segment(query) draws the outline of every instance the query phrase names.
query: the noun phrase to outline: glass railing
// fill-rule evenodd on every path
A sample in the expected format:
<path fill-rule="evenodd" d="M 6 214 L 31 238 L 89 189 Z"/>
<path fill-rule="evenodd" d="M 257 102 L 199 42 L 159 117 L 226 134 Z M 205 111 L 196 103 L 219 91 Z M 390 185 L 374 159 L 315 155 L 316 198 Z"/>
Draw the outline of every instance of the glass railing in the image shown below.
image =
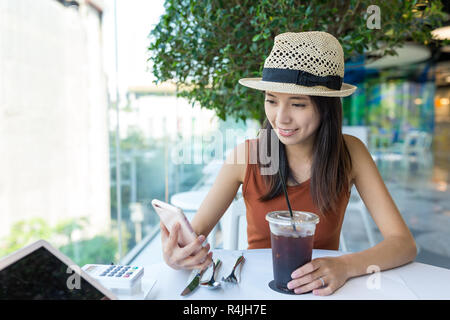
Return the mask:
<path fill-rule="evenodd" d="M 118 207 L 121 207 L 121 233 L 117 232 L 117 243 L 121 243 L 119 257 L 123 258 L 144 241 L 149 241 L 148 236 L 155 233 L 155 229 L 159 229 L 159 220 L 150 203 L 154 198 L 167 202 L 176 194 L 194 189 L 206 184 L 203 169 L 213 161 L 223 161 L 228 147 L 233 147 L 243 139 L 248 128 L 247 124 L 230 119 L 226 122 L 218 119 L 214 112 L 192 105 L 182 98 L 176 98 L 174 94 L 159 95 L 150 93 L 135 95 L 131 92 L 126 107 L 119 110 L 120 136 L 120 178 L 117 180 L 115 134 L 116 112 L 111 112 L 110 131 L 110 163 L 111 181 L 110 186 L 111 208 L 111 219 L 113 224 L 118 226 Z M 117 198 L 117 183 L 120 179 L 121 198 Z"/>

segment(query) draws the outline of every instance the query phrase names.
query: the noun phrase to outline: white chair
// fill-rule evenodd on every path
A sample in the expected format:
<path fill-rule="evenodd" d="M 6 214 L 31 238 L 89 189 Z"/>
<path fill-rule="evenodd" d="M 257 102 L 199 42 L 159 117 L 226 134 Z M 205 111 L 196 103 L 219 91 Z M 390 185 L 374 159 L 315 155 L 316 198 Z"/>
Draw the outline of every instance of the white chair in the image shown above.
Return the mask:
<path fill-rule="evenodd" d="M 369 216 L 368 211 L 357 190 L 354 185 L 351 190 L 351 194 L 348 205 L 346 209 L 346 214 L 352 211 L 358 211 L 361 217 L 370 245 L 373 246 L 376 244 L 375 238 L 369 221 Z M 342 133 L 354 136 L 358 138 L 367 146 L 369 140 L 368 137 L 368 128 L 364 126 L 343 126 Z M 345 252 L 349 251 L 348 250 L 343 233 L 341 231 L 340 238 L 340 249 Z"/>
<path fill-rule="evenodd" d="M 432 154 L 430 151 L 432 140 L 432 134 L 414 129 L 406 132 L 403 142 L 394 143 L 382 152 L 377 153 L 376 160 L 379 161 L 379 166 L 385 170 L 393 170 L 393 164 L 399 162 L 404 169 L 409 169 L 410 162 L 416 162 L 422 166 L 427 167 L 432 165 Z"/>
<path fill-rule="evenodd" d="M 432 140 L 432 136 L 428 133 L 423 131 L 413 130 L 409 130 L 406 134 L 404 142 L 393 147 L 390 151 L 398 152 L 406 156 L 413 154 L 418 155 L 416 156 L 421 156 L 428 152 L 430 148 Z"/>
<path fill-rule="evenodd" d="M 221 227 L 223 234 L 223 249 L 230 250 L 243 250 L 247 249 L 248 245 L 247 240 L 247 232 L 246 209 L 244 199 L 243 197 L 238 195 L 237 198 L 231 204 L 225 213 L 221 220 Z"/>

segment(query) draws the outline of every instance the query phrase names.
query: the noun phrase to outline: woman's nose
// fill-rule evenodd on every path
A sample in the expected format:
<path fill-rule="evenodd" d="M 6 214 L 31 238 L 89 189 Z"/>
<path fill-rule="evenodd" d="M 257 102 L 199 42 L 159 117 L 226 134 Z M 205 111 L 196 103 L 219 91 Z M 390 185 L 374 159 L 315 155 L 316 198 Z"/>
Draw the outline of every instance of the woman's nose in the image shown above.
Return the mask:
<path fill-rule="evenodd" d="M 290 109 L 288 105 L 281 103 L 278 109 L 277 114 L 277 118 L 279 123 L 287 123 L 291 122 L 291 118 Z"/>

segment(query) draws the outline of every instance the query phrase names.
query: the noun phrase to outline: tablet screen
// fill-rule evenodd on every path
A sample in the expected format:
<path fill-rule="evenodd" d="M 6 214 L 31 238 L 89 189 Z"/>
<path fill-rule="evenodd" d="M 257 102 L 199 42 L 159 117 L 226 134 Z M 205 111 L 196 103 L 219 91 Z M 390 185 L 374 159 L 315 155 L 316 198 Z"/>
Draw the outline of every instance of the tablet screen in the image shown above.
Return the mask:
<path fill-rule="evenodd" d="M 13 300 L 20 299 L 52 299 L 59 300 L 76 299 L 90 300 L 109 299 L 103 293 L 92 285 L 82 277 L 77 274 L 67 265 L 55 256 L 44 247 L 41 247 L 5 268 L 0 271 L 0 299 L 9 299 Z"/>

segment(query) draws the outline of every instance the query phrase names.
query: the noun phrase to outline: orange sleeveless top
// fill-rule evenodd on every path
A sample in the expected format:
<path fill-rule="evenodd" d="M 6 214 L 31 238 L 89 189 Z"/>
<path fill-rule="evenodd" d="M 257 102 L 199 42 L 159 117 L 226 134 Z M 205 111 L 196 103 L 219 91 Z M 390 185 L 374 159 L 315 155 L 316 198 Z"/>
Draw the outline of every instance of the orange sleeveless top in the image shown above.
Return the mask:
<path fill-rule="evenodd" d="M 248 249 L 270 248 L 271 244 L 269 224 L 265 217 L 268 212 L 279 210 L 288 210 L 287 204 L 283 193 L 276 197 L 268 201 L 262 201 L 258 200 L 267 190 L 258 164 L 254 164 L 247 161 L 245 177 L 243 182 L 242 191 L 246 209 L 247 227 Z M 320 219 L 315 231 L 313 248 L 317 249 L 338 250 L 339 246 L 340 234 L 345 212 L 350 196 L 350 191 L 343 191 L 339 198 L 336 212 L 331 211 L 320 214 L 318 209 L 313 203 L 310 191 L 310 179 L 295 186 L 287 186 L 287 190 L 292 210 L 305 211 L 311 212 L 317 214 Z M 247 146 L 254 148 L 257 143 L 257 139 L 246 140 Z"/>

